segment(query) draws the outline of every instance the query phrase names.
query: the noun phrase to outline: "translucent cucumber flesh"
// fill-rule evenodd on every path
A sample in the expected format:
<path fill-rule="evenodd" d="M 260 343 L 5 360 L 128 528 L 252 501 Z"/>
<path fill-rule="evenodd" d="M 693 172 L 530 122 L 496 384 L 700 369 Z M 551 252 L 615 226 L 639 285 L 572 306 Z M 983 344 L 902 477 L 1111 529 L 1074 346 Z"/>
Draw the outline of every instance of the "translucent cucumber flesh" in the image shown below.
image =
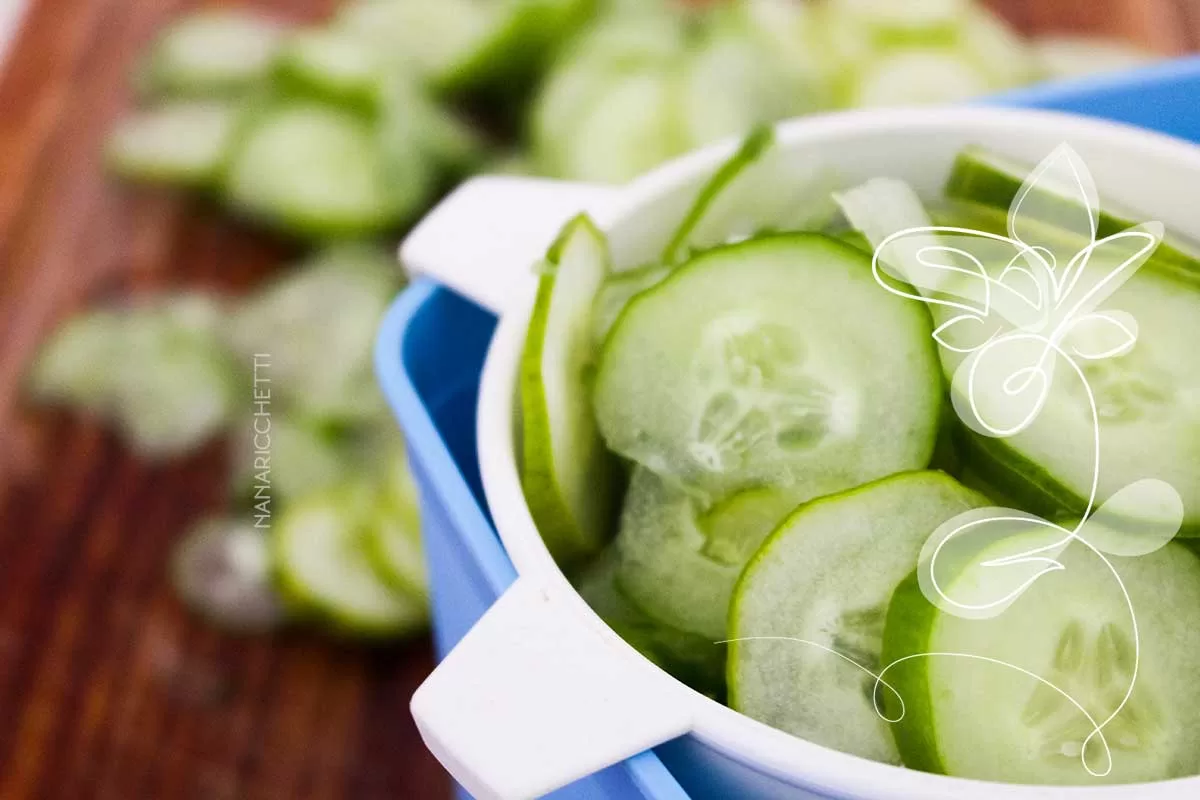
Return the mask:
<path fill-rule="evenodd" d="M 602 344 L 623 310 L 636 295 L 652 287 L 668 276 L 671 270 L 668 266 L 649 265 L 644 267 L 613 274 L 608 277 L 600 288 L 592 313 L 593 317 L 594 339 L 598 347 Z"/>
<path fill-rule="evenodd" d="M 521 362 L 520 392 L 523 417 L 523 445 L 522 484 L 534 519 L 551 552 L 568 560 L 597 551 L 609 537 L 616 485 L 616 464 L 607 453 L 597 431 L 588 388 L 588 376 L 594 360 L 591 310 L 608 270 L 607 240 L 583 215 L 567 225 L 547 259 L 551 272 L 542 276 Z"/>
<path fill-rule="evenodd" d="M 707 251 L 676 270 L 668 279 L 634 298 L 607 339 L 597 372 L 594 403 L 601 432 L 612 450 L 714 500 L 757 486 L 787 487 L 798 500 L 842 490 L 900 470 L 925 467 L 936 439 L 941 396 L 928 318 L 919 306 L 888 295 L 873 280 L 867 255 L 816 233 L 764 237 Z M 840 312 L 846 306 L 861 309 L 852 317 Z"/>
<path fill-rule="evenodd" d="M 697 634 L 714 643 L 726 639 L 729 602 L 739 573 L 756 548 L 797 503 L 786 490 L 756 489 L 740 493 L 706 512 L 691 496 L 644 468 L 635 470 L 626 498 L 616 545 L 621 557 L 617 578 L 621 589 L 653 618 L 672 628 Z"/>
<path fill-rule="evenodd" d="M 239 114 L 236 108 L 218 104 L 180 103 L 137 113 L 121 122 L 113 134 L 107 149 L 108 162 L 115 172 L 130 179 L 207 186 L 216 182 L 230 150 Z"/>
<path fill-rule="evenodd" d="M 179 20 L 165 29 L 153 48 L 141 78 L 147 89 L 154 94 L 169 97 L 194 96 L 225 96 L 238 95 L 248 90 L 266 74 L 283 35 L 283 27 L 273 20 L 250 12 L 234 10 L 205 10 Z"/>
<path fill-rule="evenodd" d="M 1188 615 L 1178 612 L 1200 604 L 1200 562 L 1178 543 L 1138 559 L 1111 558 L 1136 613 L 1140 650 L 1133 693 L 1123 708 L 1103 729 L 1111 754 L 1111 772 L 1099 738 L 1086 741 L 1093 728 L 1081 711 L 1062 694 L 1019 670 L 1026 670 L 1062 689 L 1099 722 L 1117 711 L 1131 684 L 1136 653 L 1133 623 L 1119 583 L 1096 554 L 1076 542 L 1058 557 L 1065 569 L 1044 575 L 998 618 L 966 619 L 935 610 L 911 581 L 900 586 L 887 616 L 884 657 L 888 661 L 918 653 L 966 653 L 1012 666 L 953 656 L 912 658 L 891 670 L 888 679 L 904 699 L 909 714 L 893 729 L 908 764 L 957 776 L 1014 783 L 1085 785 L 1150 781 L 1195 774 L 1200 768 L 1200 738 L 1193 723 L 1200 696 L 1192 663 L 1200 638 Z M 1096 773 L 1089 775 L 1080 755 Z"/>
<path fill-rule="evenodd" d="M 323 105 L 307 104 L 280 107 L 263 113 L 244 135 L 234 154 L 224 186 L 231 204 L 245 212 L 309 236 L 343 236 L 372 233 L 398 223 L 423 197 L 422 175 L 400 175 L 387 170 L 374 128 L 353 114 Z"/>
<path fill-rule="evenodd" d="M 942 522 L 987 501 L 940 472 L 905 473 L 803 506 L 783 522 L 749 563 L 737 586 L 730 617 L 729 679 L 731 707 L 781 730 L 830 747 L 888 763 L 900 762 L 886 724 L 876 713 L 870 696 L 875 682 L 867 670 L 878 673 L 886 608 L 895 585 L 915 567 L 924 542 Z M 787 637 L 757 640 L 753 637 Z"/>

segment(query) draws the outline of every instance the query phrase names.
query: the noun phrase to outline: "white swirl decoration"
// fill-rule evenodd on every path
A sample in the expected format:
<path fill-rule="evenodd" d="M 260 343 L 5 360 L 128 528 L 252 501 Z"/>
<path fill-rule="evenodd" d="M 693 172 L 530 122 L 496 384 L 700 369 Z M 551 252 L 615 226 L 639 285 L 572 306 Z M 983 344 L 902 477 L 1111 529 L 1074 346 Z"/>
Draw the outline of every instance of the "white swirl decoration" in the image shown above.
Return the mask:
<path fill-rule="evenodd" d="M 1139 329 L 1131 315 L 1116 309 L 1098 310 L 1150 257 L 1164 236 L 1161 223 L 1145 223 L 1097 240 L 1099 202 L 1093 179 L 1077 153 L 1065 143 L 1048 156 L 1025 181 L 1008 211 L 1007 236 L 956 227 L 930 226 L 909 229 L 887 236 L 876 249 L 872 266 L 877 281 L 889 292 L 928 305 L 937 325 L 933 334 L 953 375 L 951 389 L 954 406 L 963 423 L 982 437 L 1008 438 L 1028 430 L 1046 405 L 1058 371 L 1084 387 L 1091 413 L 1093 470 L 1086 510 L 1078 524 L 1069 528 L 1017 509 L 996 507 L 972 510 L 947 521 L 930 536 L 921 555 L 918 576 L 925 598 L 945 612 L 972 619 L 997 617 L 1043 576 L 1066 568 L 1057 558 L 1076 541 L 1107 565 L 1126 601 L 1138 656 L 1137 619 L 1128 593 L 1106 555 L 1135 556 L 1155 551 L 1173 538 L 1183 523 L 1183 503 L 1175 489 L 1159 480 L 1140 480 L 1122 488 L 1096 509 L 1100 469 L 1099 416 L 1084 364 L 1127 354 L 1136 344 Z M 1103 729 L 1126 705 L 1137 679 L 1136 663 L 1124 701 L 1103 720 L 1085 715 L 1100 748 L 1083 747 L 1082 765 L 1091 775 L 1106 776 L 1113 766 Z M 1155 508 L 1154 520 L 1137 527 L 1114 523 L 1133 509 Z M 1100 764 L 1089 763 L 1088 752 L 1100 755 Z M 971 654 L 926 654 L 978 658 Z M 969 535 L 970 546 L 954 547 Z"/>

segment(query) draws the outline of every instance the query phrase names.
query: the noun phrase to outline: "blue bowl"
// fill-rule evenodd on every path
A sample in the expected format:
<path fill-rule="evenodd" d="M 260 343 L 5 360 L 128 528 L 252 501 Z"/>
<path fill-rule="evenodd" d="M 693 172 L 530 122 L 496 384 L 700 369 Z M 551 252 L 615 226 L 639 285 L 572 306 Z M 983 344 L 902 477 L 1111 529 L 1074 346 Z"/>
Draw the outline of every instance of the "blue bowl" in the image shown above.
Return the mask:
<path fill-rule="evenodd" d="M 435 639 L 439 658 L 452 648 L 517 577 L 494 529 L 483 494 L 475 445 L 475 416 L 480 377 L 488 345 L 497 322 L 495 316 L 433 281 L 419 279 L 397 299 L 382 325 L 376 348 L 376 371 L 385 393 L 405 433 L 423 512 L 423 536 L 431 579 Z M 1067 111 L 1125 122 L 1197 142 L 1200 138 L 1200 116 L 1195 107 L 1200 95 L 1200 57 L 1169 62 L 1139 71 L 1029 89 L 988 100 L 993 104 Z M 631 758 L 551 794 L 553 800 L 686 800 L 689 796 L 653 750 Z M 704 776 L 688 775 L 687 754 L 669 743 L 658 749 L 677 774 L 700 780 Z"/>

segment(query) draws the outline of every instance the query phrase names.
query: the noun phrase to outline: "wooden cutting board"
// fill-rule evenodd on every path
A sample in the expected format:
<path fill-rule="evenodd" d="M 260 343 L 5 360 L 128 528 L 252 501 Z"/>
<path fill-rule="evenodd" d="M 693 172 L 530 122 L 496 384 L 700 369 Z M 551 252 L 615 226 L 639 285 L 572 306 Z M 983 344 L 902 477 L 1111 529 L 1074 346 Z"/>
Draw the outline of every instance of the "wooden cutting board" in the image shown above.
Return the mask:
<path fill-rule="evenodd" d="M 408 697 L 432 664 L 427 642 L 371 649 L 301 634 L 247 639 L 222 636 L 188 616 L 173 598 L 164 573 L 171 542 L 182 528 L 223 501 L 225 455 L 219 445 L 172 467 L 151 468 L 129 456 L 112 436 L 87 421 L 24 407 L 17 385 L 39 340 L 60 319 L 90 302 L 167 287 L 204 286 L 232 294 L 249 288 L 291 255 L 288 246 L 226 220 L 211 206 L 169 194 L 121 187 L 104 178 L 98 159 L 105 133 L 131 102 L 126 78 L 133 59 L 160 25 L 196 3 L 186 0 L 33 0 L 0 82 L 0 720 L 0 798 L 360 799 L 449 797 L 449 783 L 422 746 L 407 713 Z M 1023 31 L 1084 31 L 1124 38 L 1166 53 L 1182 53 L 1200 42 L 1200 0 L 1008 0 L 996 6 Z M 335 0 L 257 0 L 254 4 L 299 21 L 322 19 Z"/>

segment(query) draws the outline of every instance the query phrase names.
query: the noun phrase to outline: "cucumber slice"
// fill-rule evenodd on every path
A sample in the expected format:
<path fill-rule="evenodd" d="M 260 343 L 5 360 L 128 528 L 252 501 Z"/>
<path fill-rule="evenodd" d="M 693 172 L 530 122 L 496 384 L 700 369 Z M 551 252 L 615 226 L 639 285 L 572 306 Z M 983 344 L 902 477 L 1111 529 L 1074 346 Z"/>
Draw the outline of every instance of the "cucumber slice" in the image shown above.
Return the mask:
<path fill-rule="evenodd" d="M 108 413 L 113 402 L 115 378 L 111 365 L 120 352 L 123 328 L 120 315 L 110 310 L 99 310 L 85 313 L 67 320 L 43 345 L 28 375 L 28 389 L 32 397 L 41 402 L 69 405 L 96 413 Z"/>
<path fill-rule="evenodd" d="M 265 530 L 257 529 L 250 520 L 216 518 L 202 522 L 189 531 L 175 547 L 171 564 L 173 585 L 180 598 L 188 607 L 223 629 L 236 632 L 257 633 L 272 630 L 287 622 L 287 610 L 272 585 L 270 549 Z"/>
<path fill-rule="evenodd" d="M 343 420 L 376 419 L 385 406 L 372 377 L 371 350 L 378 324 L 404 280 L 392 253 L 369 245 L 346 244 L 328 248 L 247 300 L 233 315 L 225 333 L 232 348 L 246 364 L 260 363 L 261 376 L 272 380 L 272 389 L 313 418 L 321 420 Z"/>
<path fill-rule="evenodd" d="M 285 30 L 277 21 L 247 10 L 209 9 L 196 12 L 173 23 L 162 32 L 152 47 L 138 75 L 138 83 L 143 92 L 151 96 L 172 98 L 204 96 L 235 97 L 247 93 L 266 77 Z"/>
<path fill-rule="evenodd" d="M 140 111 L 120 122 L 108 142 L 106 160 L 110 169 L 123 178 L 141 181 L 169 183 L 202 188 L 216 186 L 231 148 L 240 113 L 239 108 L 215 103 L 181 102 L 150 110 Z"/>
<path fill-rule="evenodd" d="M 788 490 L 764 488 L 743 491 L 705 511 L 695 499 L 643 467 L 635 469 L 624 505 L 617 545 L 621 558 L 618 574 L 619 585 L 631 600 L 657 621 L 672 628 L 701 636 L 710 643 L 725 640 L 730 597 L 739 574 L 758 546 L 798 502 Z"/>
<path fill-rule="evenodd" d="M 428 595 L 429 587 L 421 538 L 421 525 L 417 492 L 403 455 L 393 455 L 384 491 L 380 497 L 377 523 L 370 529 L 367 541 L 368 556 L 379 577 L 395 589 L 421 596 Z"/>
<path fill-rule="evenodd" d="M 341 5 L 332 29 L 358 40 L 362 49 L 370 52 L 385 60 L 393 70 L 408 73 L 427 80 L 437 75 L 465 57 L 486 33 L 490 18 L 485 4 L 475 0 L 357 0 Z"/>
<path fill-rule="evenodd" d="M 1040 78 L 1036 58 L 1029 45 L 1007 22 L 984 5 L 972 4 L 962 25 L 959 40 L 964 51 L 972 54 L 978 63 L 992 79 L 996 88 L 1014 87 L 1032 83 Z"/>
<path fill-rule="evenodd" d="M 845 91 L 841 99 L 846 107 L 872 107 L 926 105 L 958 102 L 991 92 L 999 88 L 985 69 L 972 57 L 954 47 L 905 49 L 887 53 L 865 64 Z"/>
<path fill-rule="evenodd" d="M 905 38 L 920 35 L 926 36 L 951 34 L 965 19 L 971 7 L 971 0 L 913 0 L 900 4 L 890 0 L 826 0 L 831 9 L 886 37 Z"/>
<path fill-rule="evenodd" d="M 994 207 L 1007 213 L 1026 179 L 1033 171 L 1033 166 L 978 147 L 967 147 L 957 157 L 945 189 L 946 198 Z M 1168 264 L 1184 273 L 1200 276 L 1200 245 L 1168 233 L 1153 255 L 1154 262 Z M 1096 237 L 1101 239 L 1132 227 L 1139 215 L 1101 198 L 1096 224 Z M 1040 193 L 1039 206 L 1053 209 L 1055 201 L 1061 201 L 1064 208 L 1071 208 L 1078 202 L 1073 196 L 1057 195 L 1055 187 L 1043 181 L 1034 190 Z"/>
<path fill-rule="evenodd" d="M 1200 731 L 1195 724 L 1195 709 L 1200 706 L 1200 685 L 1194 679 L 1193 657 L 1200 639 L 1191 611 L 1200 605 L 1200 560 L 1176 542 L 1139 558 L 1110 558 L 1122 584 L 1094 552 L 1075 542 L 1057 558 L 1064 568 L 1042 576 L 997 618 L 968 619 L 941 612 L 923 596 L 915 573 L 898 587 L 888 608 L 883 651 L 884 664 L 906 658 L 883 674 L 906 704 L 903 718 L 892 727 L 897 744 L 908 766 L 964 777 L 1015 783 L 1088 785 L 1153 781 L 1200 772 Z M 1028 671 L 1065 691 L 1099 723 L 1117 711 L 1131 684 L 1136 656 L 1137 674 L 1130 699 L 1103 730 L 1111 752 L 1111 772 L 1090 774 L 1081 757 L 1098 773 L 1108 766 L 1102 744 L 1084 715 L 1065 696 L 1020 670 Z M 1121 583 L 1136 614 L 1136 635 Z M 948 596 L 969 588 L 950 583 Z M 888 716 L 898 716 L 893 699 Z M 924 657 L 926 653 L 967 654 Z M 993 558 L 986 551 L 976 562 Z"/>
<path fill-rule="evenodd" d="M 427 181 L 423 171 L 390 169 L 374 125 L 347 110 L 313 103 L 277 105 L 260 112 L 241 134 L 225 178 L 225 192 L 233 208 L 303 236 L 326 238 L 374 234 L 397 225 L 414 215 L 426 199 Z"/>
<path fill-rule="evenodd" d="M 620 587 L 617 581 L 619 555 L 614 548 L 608 548 L 575 582 L 576 588 L 587 603 L 611 628 L 649 660 L 677 679 L 699 692 L 722 702 L 725 695 L 724 678 L 726 647 L 700 636 L 673 629 L 654 620 L 635 604 Z"/>
<path fill-rule="evenodd" d="M 350 485 L 328 493 L 311 497 L 287 509 L 273 529 L 273 549 L 281 588 L 289 599 L 303 609 L 310 609 L 328 618 L 336 626 L 354 634 L 371 635 L 403 635 L 423 630 L 427 622 L 427 605 L 418 595 L 396 591 L 378 578 L 366 554 L 366 540 L 371 526 L 378 524 L 374 492 L 362 485 Z"/>
<path fill-rule="evenodd" d="M 797 501 L 842 490 L 894 472 L 927 466 L 937 434 L 943 392 L 926 310 L 880 290 L 872 276 L 869 256 L 821 234 L 795 233 L 766 236 L 705 251 L 629 304 L 606 341 L 596 375 L 595 404 L 600 431 L 613 451 L 716 500 L 750 487 L 773 486 L 795 490 Z"/>
<path fill-rule="evenodd" d="M 702 188 L 686 216 L 664 251 L 663 262 L 673 265 L 689 257 L 691 252 L 749 237 L 759 232 L 815 229 L 827 225 L 837 211 L 825 184 L 828 179 L 813 171 L 811 165 L 789 157 L 774 146 L 773 130 L 768 126 L 760 126 L 749 135 L 735 154 L 719 168 Z"/>
<path fill-rule="evenodd" d="M 1016 436 L 1002 439 L 965 435 L 968 461 L 980 472 L 1039 512 L 1078 516 L 1085 512 L 1095 470 L 1093 447 L 1095 432 L 1087 387 L 1095 399 L 1099 421 L 1101 464 L 1097 493 L 1097 504 L 1134 481 L 1151 475 L 1173 485 L 1185 502 L 1184 536 L 1200 534 L 1200 470 L 1194 444 L 1200 437 L 1200 418 L 1191 401 L 1200 389 L 1200 355 L 1190 344 L 1200 333 L 1200 265 L 1178 239 L 1160 246 L 1153 258 L 1107 300 L 1099 310 L 1119 309 L 1133 316 L 1139 327 L 1136 346 L 1127 354 L 1101 360 L 1079 360 L 1085 382 L 1061 363 L 1047 399 L 1033 423 Z M 961 157 L 948 191 L 952 197 L 987 202 L 1000 200 L 1016 171 L 990 167 L 1000 162 L 973 151 Z M 1075 253 L 1084 243 L 1076 235 L 1051 228 L 1040 244 L 1064 242 L 1064 252 Z M 1101 214 L 1098 236 L 1127 227 L 1119 217 Z M 953 374 L 962 357 L 947 351 L 942 354 L 947 374 Z M 1103 275 L 1099 252 L 1088 271 Z M 963 221 L 987 223 L 977 211 Z M 1022 222 L 1024 231 L 1034 230 L 1035 223 Z"/>
<path fill-rule="evenodd" d="M 1064 79 L 1131 69 L 1145 65 L 1158 59 L 1156 54 L 1133 46 L 1126 42 L 1088 37 L 1052 36 L 1035 38 L 1031 44 L 1037 69 L 1041 76 L 1048 79 Z"/>
<path fill-rule="evenodd" d="M 300 93 L 345 104 L 356 109 L 373 110 L 377 104 L 386 61 L 375 50 L 363 46 L 361 39 L 345 31 L 334 28 L 302 31 L 289 36 L 283 44 L 274 61 L 274 74 L 276 83 Z"/>
<path fill-rule="evenodd" d="M 267 502 L 266 508 L 295 501 L 313 493 L 333 487 L 354 477 L 359 467 L 344 438 L 336 432 L 309 419 L 291 417 L 282 412 L 265 421 L 263 417 L 249 417 L 239 421 L 235 439 L 233 481 L 234 494 L 252 508 Z M 247 391 L 247 397 L 253 398 L 252 391 Z"/>
<path fill-rule="evenodd" d="M 557 558 L 569 561 L 599 550 L 611 534 L 611 517 L 616 500 L 616 466 L 597 434 L 586 384 L 593 357 L 590 310 L 610 265 L 606 239 L 588 218 L 582 215 L 569 222 L 546 258 L 551 270 L 542 276 L 521 362 L 520 390 L 523 433 L 522 485 L 534 519 L 549 549 Z"/>
<path fill-rule="evenodd" d="M 608 276 L 602 285 L 597 296 L 593 310 L 593 339 L 598 349 L 602 345 L 612 327 L 630 300 L 638 294 L 656 285 L 668 276 L 671 271 L 670 267 L 658 265 L 648 265 L 639 268 L 618 272 Z"/>
<path fill-rule="evenodd" d="M 986 505 L 986 500 L 940 472 L 905 473 L 804 505 L 779 526 L 750 562 L 737 585 L 730 615 L 729 687 L 732 708 L 779 729 L 823 745 L 886 763 L 900 763 L 886 723 L 876 712 L 872 700 L 882 643 L 884 617 L 893 589 L 916 565 L 925 541 L 943 522 L 971 509 Z"/>

